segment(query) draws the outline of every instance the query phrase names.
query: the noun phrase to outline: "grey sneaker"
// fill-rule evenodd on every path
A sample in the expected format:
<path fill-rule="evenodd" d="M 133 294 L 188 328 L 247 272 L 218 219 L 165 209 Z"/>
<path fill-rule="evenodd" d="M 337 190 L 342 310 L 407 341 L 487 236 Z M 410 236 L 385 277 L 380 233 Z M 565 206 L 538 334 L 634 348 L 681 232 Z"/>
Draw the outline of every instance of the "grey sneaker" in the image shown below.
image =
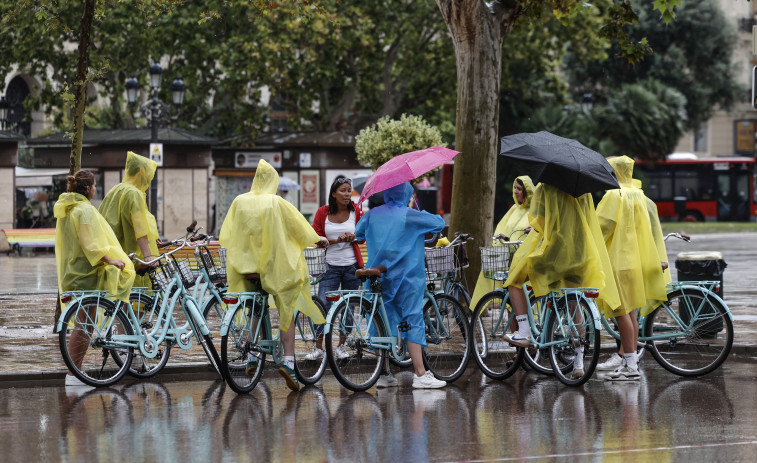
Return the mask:
<path fill-rule="evenodd" d="M 336 349 L 335 354 L 337 359 L 340 360 L 349 358 L 351 355 L 347 350 L 344 345 L 339 345 Z"/>
<path fill-rule="evenodd" d="M 385 375 L 381 375 L 376 383 L 376 387 L 381 388 L 394 387 L 398 387 L 398 382 L 396 378 L 390 373 Z"/>
<path fill-rule="evenodd" d="M 624 365 L 612 372 L 605 375 L 604 379 L 607 381 L 640 381 L 640 374 L 637 368 L 631 367 Z"/>
<path fill-rule="evenodd" d="M 280 367 L 278 371 L 280 375 L 284 378 L 288 387 L 293 391 L 298 391 L 300 387 L 299 382 L 296 377 L 295 372 L 287 365 L 285 364 Z"/>
<path fill-rule="evenodd" d="M 414 375 L 413 382 L 413 388 L 418 389 L 429 389 L 440 388 L 446 386 L 447 382 L 436 379 L 431 371 L 427 371 L 423 376 L 418 376 Z"/>
<path fill-rule="evenodd" d="M 304 359 L 310 361 L 312 361 L 317 360 L 322 358 L 324 354 L 324 351 L 314 346 L 309 353 L 305 355 Z"/>
<path fill-rule="evenodd" d="M 585 372 L 583 366 L 579 367 L 576 367 L 575 364 L 571 375 L 571 379 L 575 380 L 576 379 L 582 378 L 585 374 Z"/>
<path fill-rule="evenodd" d="M 597 371 L 613 371 L 620 367 L 623 363 L 623 357 L 616 353 L 613 353 L 609 359 L 604 362 L 598 364 L 596 368 Z"/>

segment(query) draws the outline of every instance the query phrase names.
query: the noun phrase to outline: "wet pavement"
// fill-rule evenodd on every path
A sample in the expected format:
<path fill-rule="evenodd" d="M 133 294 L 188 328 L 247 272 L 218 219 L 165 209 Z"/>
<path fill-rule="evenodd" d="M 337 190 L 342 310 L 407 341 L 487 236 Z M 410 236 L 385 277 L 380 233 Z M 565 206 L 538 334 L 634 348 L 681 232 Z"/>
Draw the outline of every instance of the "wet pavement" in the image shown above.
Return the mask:
<path fill-rule="evenodd" d="M 189 351 L 173 350 L 168 366 L 154 381 L 124 379 L 114 387 L 76 394 L 61 385 L 65 369 L 51 328 L 55 297 L 55 265 L 53 255 L 0 257 L 4 277 L 0 285 L 0 455 L 13 455 L 13 460 L 90 461 L 164 461 L 178 458 L 184 461 L 422 461 L 484 461 L 518 459 L 584 461 L 588 460 L 633 461 L 755 461 L 757 450 L 757 302 L 757 234 L 695 235 L 691 243 L 668 241 L 670 262 L 682 251 L 720 251 L 728 265 L 724 277 L 725 299 L 734 315 L 735 341 L 732 355 L 721 369 L 703 378 L 684 379 L 664 371 L 647 355 L 642 361 L 643 379 L 637 384 L 605 382 L 596 377 L 580 388 L 567 388 L 554 379 L 521 371 L 505 381 L 490 381 L 481 375 L 473 361 L 463 377 L 445 389 L 433 391 L 412 391 L 410 371 L 398 372 L 400 388 L 352 393 L 341 387 L 328 370 L 320 384 L 292 394 L 272 368 L 253 392 L 239 397 L 209 372 L 203 350 L 195 346 Z"/>

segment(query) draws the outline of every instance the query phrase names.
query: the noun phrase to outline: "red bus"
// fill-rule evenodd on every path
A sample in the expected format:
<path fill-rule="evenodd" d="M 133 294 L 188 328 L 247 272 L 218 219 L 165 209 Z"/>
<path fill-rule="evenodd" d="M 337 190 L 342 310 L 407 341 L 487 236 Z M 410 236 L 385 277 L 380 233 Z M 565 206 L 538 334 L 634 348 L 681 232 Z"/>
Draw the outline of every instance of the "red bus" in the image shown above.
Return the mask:
<path fill-rule="evenodd" d="M 658 162 L 638 161 L 633 175 L 641 180 L 645 194 L 657 204 L 659 216 L 664 220 L 710 221 L 751 221 L 757 214 L 754 198 L 754 158 L 742 157 L 697 158 L 693 155 L 683 156 L 670 155 L 667 160 Z"/>

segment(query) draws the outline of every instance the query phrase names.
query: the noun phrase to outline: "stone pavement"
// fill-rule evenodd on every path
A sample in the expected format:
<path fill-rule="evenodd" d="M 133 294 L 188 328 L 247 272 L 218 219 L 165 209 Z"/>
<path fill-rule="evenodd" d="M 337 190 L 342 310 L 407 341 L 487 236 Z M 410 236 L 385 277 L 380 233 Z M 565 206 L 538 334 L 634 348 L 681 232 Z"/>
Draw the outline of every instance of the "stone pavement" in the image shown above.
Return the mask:
<path fill-rule="evenodd" d="M 58 337 L 52 334 L 52 319 L 55 306 L 56 286 L 55 260 L 53 253 L 39 253 L 29 256 L 0 256 L 0 266 L 3 270 L 3 277 L 0 281 L 0 381 L 49 378 L 61 378 L 65 370 L 58 347 Z M 694 235 L 690 243 L 671 238 L 666 242 L 674 280 L 677 276 L 674 263 L 679 252 L 698 251 L 720 251 L 728 265 L 724 275 L 724 288 L 725 300 L 734 315 L 735 337 L 733 355 L 757 356 L 757 273 L 754 266 L 757 261 L 757 233 L 741 233 L 737 234 L 718 234 Z M 168 366 L 179 372 L 191 368 L 203 368 L 207 361 L 203 352 L 198 346 L 186 351 L 173 349 Z M 685 233 L 685 224 L 681 224 L 681 232 Z"/>

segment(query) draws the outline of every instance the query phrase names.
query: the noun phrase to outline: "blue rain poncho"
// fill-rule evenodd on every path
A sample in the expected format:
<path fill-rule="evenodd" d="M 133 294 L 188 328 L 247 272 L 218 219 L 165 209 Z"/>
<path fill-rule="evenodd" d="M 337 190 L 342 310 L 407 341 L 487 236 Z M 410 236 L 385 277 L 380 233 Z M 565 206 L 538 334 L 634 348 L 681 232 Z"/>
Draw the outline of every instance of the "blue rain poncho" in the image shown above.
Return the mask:
<path fill-rule="evenodd" d="M 368 211 L 357 224 L 355 234 L 357 240 L 365 240 L 368 252 L 368 267 L 386 266 L 387 270 L 382 279 L 383 299 L 392 335 L 397 336 L 397 325 L 404 320 L 410 325 L 410 329 L 405 336 L 407 340 L 425 347 L 426 343 L 422 307 L 425 285 L 425 265 L 424 234 L 440 232 L 446 224 L 440 216 L 412 209 L 407 206 L 413 194 L 413 187 L 408 183 L 404 183 L 384 191 L 385 204 Z"/>
<path fill-rule="evenodd" d="M 606 317 L 621 316 L 639 308 L 642 316 L 649 314 L 663 301 L 667 300 L 666 285 L 670 280 L 669 270 L 662 271 L 661 261 L 667 261 L 659 220 L 656 216 L 656 207 L 649 208 L 650 201 L 632 178 L 634 161 L 626 156 L 607 159 L 614 169 L 621 189 L 608 190 L 598 205 L 596 211 L 613 270 L 615 281 L 619 291 L 621 306 L 612 311 L 606 304 L 599 303 L 599 307 Z"/>
<path fill-rule="evenodd" d="M 84 195 L 70 192 L 61 194 L 53 209 L 56 220 L 55 252 L 59 291 L 88 290 L 105 290 L 111 297 L 127 302 L 135 276 L 134 266 L 122 249 L 109 225 Z M 123 270 L 101 261 L 104 256 L 121 260 L 126 264 Z"/>
<path fill-rule="evenodd" d="M 291 204 L 276 194 L 279 180 L 278 174 L 272 166 L 262 159 L 256 170 L 250 192 L 237 196 L 232 203 L 221 228 L 219 241 L 227 250 L 227 275 L 230 292 L 253 292 L 253 284 L 244 278 L 245 274 L 259 273 L 262 287 L 272 296 L 279 313 L 281 330 L 288 331 L 295 308 L 306 314 L 316 323 L 324 323 L 325 319 L 312 300 L 310 289 L 310 278 L 303 250 L 310 245 L 318 242 L 320 238 L 300 212 Z"/>

